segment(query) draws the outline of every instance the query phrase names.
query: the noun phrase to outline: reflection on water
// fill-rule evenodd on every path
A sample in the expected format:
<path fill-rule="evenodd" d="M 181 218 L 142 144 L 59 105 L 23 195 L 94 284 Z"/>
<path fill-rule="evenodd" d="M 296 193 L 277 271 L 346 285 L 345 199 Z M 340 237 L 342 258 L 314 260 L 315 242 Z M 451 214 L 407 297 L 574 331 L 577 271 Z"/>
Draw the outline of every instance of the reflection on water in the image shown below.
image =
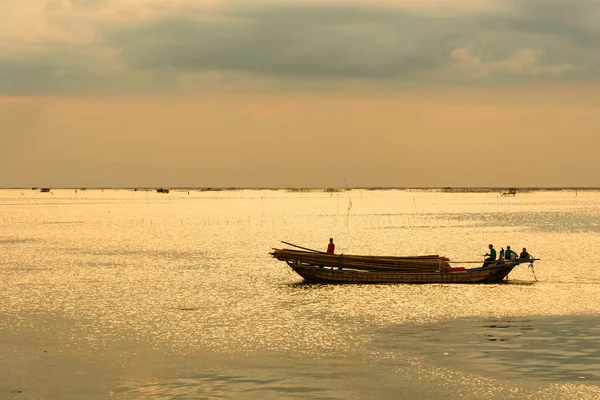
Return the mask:
<path fill-rule="evenodd" d="M 374 391 L 381 397 L 403 390 L 414 398 L 464 397 L 475 398 L 527 393 L 545 398 L 587 397 L 598 382 L 597 353 L 597 328 L 586 315 L 598 315 L 600 271 L 596 258 L 600 242 L 600 193 L 532 192 L 505 199 L 493 193 L 442 193 L 422 191 L 359 191 L 340 192 L 236 191 L 206 192 L 173 190 L 168 194 L 122 190 L 55 191 L 51 194 L 29 191 L 0 190 L 0 275 L 0 343 L 15 350 L 0 357 L 0 388 L 23 389 L 44 398 L 56 380 L 47 370 L 37 370 L 39 378 L 32 382 L 27 373 L 41 355 L 29 351 L 33 344 L 48 343 L 44 357 L 54 357 L 62 368 L 105 377 L 105 386 L 79 385 L 66 397 L 132 393 L 159 390 L 166 397 L 177 392 L 196 393 L 226 386 L 232 391 L 272 388 L 269 396 L 276 399 L 278 387 L 326 398 L 356 398 Z M 322 249 L 333 236 L 339 253 L 378 255 L 441 254 L 456 260 L 481 260 L 489 242 L 499 247 L 526 248 L 541 259 L 534 267 L 538 282 L 524 265 L 514 270 L 507 285 L 307 285 L 285 265 L 267 254 L 283 240 Z M 257 361 L 260 367 L 235 368 L 248 360 Z M 563 326 L 544 316 L 576 321 Z M 332 369 L 345 373 L 327 380 Z M 157 365 L 151 372 L 141 373 L 147 364 Z M 113 370 L 112 365 L 132 365 L 124 370 Z M 571 381 L 584 383 L 574 391 Z M 91 365 L 106 365 L 96 372 Z M 255 383 L 247 388 L 246 378 Z M 561 382 L 557 388 L 547 382 Z"/>
<path fill-rule="evenodd" d="M 243 394 L 247 397 L 257 396 L 263 398 L 305 398 L 306 396 L 323 398 L 326 392 L 322 387 L 290 386 L 288 380 L 280 376 L 276 378 L 260 378 L 253 376 L 230 375 L 223 373 L 201 373 L 196 375 L 161 381 L 156 379 L 131 384 L 136 388 L 130 391 L 127 387 L 122 388 L 123 393 L 129 396 L 149 396 L 168 399 L 176 397 L 191 398 L 225 398 L 238 397 Z"/>
<path fill-rule="evenodd" d="M 585 316 L 568 316 L 566 317 L 542 317 L 519 319 L 501 319 L 482 322 L 477 320 L 457 320 L 442 322 L 435 324 L 407 324 L 384 329 L 384 336 L 380 340 L 388 341 L 388 349 L 393 347 L 392 343 L 400 341 L 400 348 L 404 349 L 408 347 L 417 354 L 435 359 L 444 364 L 450 364 L 455 368 L 461 368 L 498 377 L 548 380 L 553 382 L 572 381 L 600 382 L 600 322 L 597 317 Z"/>

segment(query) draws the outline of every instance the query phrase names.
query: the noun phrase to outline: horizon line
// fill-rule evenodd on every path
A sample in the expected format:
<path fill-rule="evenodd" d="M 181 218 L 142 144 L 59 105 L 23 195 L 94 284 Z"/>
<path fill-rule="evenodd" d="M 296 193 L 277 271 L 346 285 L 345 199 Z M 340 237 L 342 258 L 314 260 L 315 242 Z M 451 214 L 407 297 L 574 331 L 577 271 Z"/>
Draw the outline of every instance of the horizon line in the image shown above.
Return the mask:
<path fill-rule="evenodd" d="M 41 189 L 64 190 L 153 190 L 161 189 L 178 190 L 218 191 L 219 190 L 319 190 L 328 191 L 367 190 L 446 190 L 450 191 L 457 190 L 475 190 L 490 191 L 514 189 L 519 190 L 600 190 L 600 187 L 592 186 L 355 186 L 339 187 L 333 186 L 329 187 L 313 186 L 211 186 L 104 186 L 91 187 L 77 186 L 47 186 L 21 187 L 15 186 L 13 187 L 0 187 L 0 190 L 37 190 Z"/>

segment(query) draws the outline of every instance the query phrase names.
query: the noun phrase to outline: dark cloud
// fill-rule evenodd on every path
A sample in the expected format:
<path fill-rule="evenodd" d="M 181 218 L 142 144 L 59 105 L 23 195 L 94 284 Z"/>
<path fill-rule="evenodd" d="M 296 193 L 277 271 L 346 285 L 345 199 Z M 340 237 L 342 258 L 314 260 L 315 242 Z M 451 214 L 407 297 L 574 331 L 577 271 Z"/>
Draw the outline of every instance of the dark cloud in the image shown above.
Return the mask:
<path fill-rule="evenodd" d="M 97 67 L 90 62 L 90 66 L 71 62 L 64 52 L 57 51 L 16 60 L 0 59 L 0 93 L 16 95 L 23 94 L 63 94 L 108 92 L 123 79 L 118 76 L 107 74 L 103 75 L 98 73 Z"/>
<path fill-rule="evenodd" d="M 333 84 L 355 79 L 389 85 L 420 82 L 441 83 L 520 82 L 558 80 L 597 80 L 600 76 L 600 2 L 588 0 L 516 0 L 510 11 L 467 14 L 443 17 L 411 12 L 399 7 L 349 4 L 264 4 L 242 5 L 238 3 L 208 11 L 182 10 L 180 15 L 143 23 L 134 21 L 116 26 L 107 22 L 95 26 L 102 42 L 79 47 L 54 44 L 35 56 L 0 54 L 0 93 L 37 93 L 94 92 L 164 90 L 180 74 L 218 71 L 231 77 L 238 73 L 244 77 L 251 75 L 277 81 L 276 85 L 320 86 L 314 82 Z M 100 61 L 125 68 L 104 68 L 92 55 L 95 46 L 119 50 L 117 58 Z M 104 5 L 105 0 L 77 0 L 74 4 L 80 9 L 93 10 Z M 518 54 L 531 56 L 525 60 L 516 59 Z M 144 79 L 129 79 L 136 73 Z"/>
<path fill-rule="evenodd" d="M 593 59 L 598 61 L 598 55 L 594 54 L 600 45 L 600 2 L 585 0 L 566 1 L 548 0 L 520 0 L 515 2 L 515 11 L 511 13 L 501 13 L 497 15 L 486 15 L 469 18 L 475 28 L 484 38 L 488 39 L 497 47 L 531 47 L 545 50 L 546 57 L 552 61 L 561 61 L 579 66 Z"/>
<path fill-rule="evenodd" d="M 175 74 L 160 73 L 160 80 L 149 79 L 142 73 L 128 70 L 121 68 L 115 68 L 114 61 L 104 56 L 99 57 L 91 46 L 54 45 L 46 47 L 43 51 L 14 58 L 0 56 L 0 94 L 20 95 L 85 94 L 121 94 L 152 93 L 156 91 L 168 90 L 176 76 Z"/>
<path fill-rule="evenodd" d="M 158 21 L 136 29 L 113 32 L 108 36 L 111 44 L 122 48 L 122 56 L 132 67 L 141 69 L 170 68 L 195 71 L 220 70 L 238 71 L 274 77 L 323 79 L 342 78 L 365 78 L 374 79 L 416 76 L 424 70 L 439 68 L 448 62 L 448 55 L 453 47 L 452 21 L 407 14 L 395 9 L 351 6 L 277 6 L 279 7 L 251 8 L 226 11 L 223 21 L 197 21 L 189 18 Z"/>
<path fill-rule="evenodd" d="M 171 68 L 188 71 L 226 70 L 237 71 L 278 78 L 342 79 L 361 78 L 380 80 L 435 79 L 435 73 L 452 64 L 451 52 L 456 48 L 469 47 L 484 62 L 507 59 L 520 49 L 529 48 L 539 52 L 539 65 L 572 65 L 562 78 L 593 77 L 598 73 L 600 56 L 594 52 L 600 45 L 599 21 L 593 16 L 600 11 L 600 2 L 581 1 L 569 2 L 527 0 L 520 3 L 512 13 L 485 14 L 446 18 L 412 14 L 394 7 L 334 5 L 299 5 L 232 8 L 223 11 L 218 20 L 186 18 L 157 21 L 132 29 L 111 32 L 108 36 L 110 44 L 121 48 L 123 58 L 132 68 L 143 69 Z M 529 73 L 524 75 L 528 79 L 535 78 Z"/>

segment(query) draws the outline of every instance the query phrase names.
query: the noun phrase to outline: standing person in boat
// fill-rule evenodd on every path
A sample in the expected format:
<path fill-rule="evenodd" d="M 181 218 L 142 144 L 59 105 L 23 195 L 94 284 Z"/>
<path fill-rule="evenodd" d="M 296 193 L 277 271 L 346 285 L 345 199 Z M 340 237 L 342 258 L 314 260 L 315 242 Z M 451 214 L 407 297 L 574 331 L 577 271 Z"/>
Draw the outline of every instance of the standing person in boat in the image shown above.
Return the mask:
<path fill-rule="evenodd" d="M 335 245 L 333 241 L 333 238 L 330 238 L 329 243 L 327 249 L 327 253 L 330 254 L 334 254 L 335 250 Z"/>
<path fill-rule="evenodd" d="M 505 259 L 509 261 L 515 261 L 513 260 L 517 258 L 517 253 L 511 250 L 510 246 L 507 246 L 507 248 L 505 252 Z"/>
<path fill-rule="evenodd" d="M 492 263 L 492 262 L 496 260 L 496 250 L 494 249 L 492 244 L 489 244 L 489 253 L 487 253 L 484 255 L 489 257 L 484 260 L 483 268 L 484 267 L 485 267 Z"/>
<path fill-rule="evenodd" d="M 531 259 L 531 255 L 527 252 L 526 248 L 523 248 L 522 252 L 520 254 L 519 258 L 522 259 Z"/>

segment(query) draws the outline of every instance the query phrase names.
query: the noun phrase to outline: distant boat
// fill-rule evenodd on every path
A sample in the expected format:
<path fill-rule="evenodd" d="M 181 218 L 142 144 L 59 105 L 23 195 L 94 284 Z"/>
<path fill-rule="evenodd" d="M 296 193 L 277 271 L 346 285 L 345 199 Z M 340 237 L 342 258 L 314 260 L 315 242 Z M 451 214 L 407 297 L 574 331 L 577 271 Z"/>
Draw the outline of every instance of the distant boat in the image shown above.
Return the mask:
<path fill-rule="evenodd" d="M 517 189 L 515 188 L 509 188 L 501 193 L 503 197 L 504 195 L 505 197 L 509 196 L 514 197 L 517 193 Z"/>
<path fill-rule="evenodd" d="M 286 262 L 289 267 L 308 282 L 325 283 L 393 283 L 416 284 L 453 283 L 499 283 L 518 265 L 524 263 L 532 264 L 534 260 L 519 259 L 512 261 L 507 260 L 494 262 L 485 266 L 467 269 L 463 267 L 452 268 L 449 259 L 435 255 L 429 256 L 393 257 L 347 255 L 285 249 L 273 249 L 272 256 L 278 260 Z"/>
<path fill-rule="evenodd" d="M 41 188 L 40 191 L 41 192 L 45 193 L 50 192 L 50 188 Z"/>
<path fill-rule="evenodd" d="M 156 192 L 161 193 L 169 193 L 169 189 L 164 188 L 160 188 L 156 190 L 158 191 Z"/>

